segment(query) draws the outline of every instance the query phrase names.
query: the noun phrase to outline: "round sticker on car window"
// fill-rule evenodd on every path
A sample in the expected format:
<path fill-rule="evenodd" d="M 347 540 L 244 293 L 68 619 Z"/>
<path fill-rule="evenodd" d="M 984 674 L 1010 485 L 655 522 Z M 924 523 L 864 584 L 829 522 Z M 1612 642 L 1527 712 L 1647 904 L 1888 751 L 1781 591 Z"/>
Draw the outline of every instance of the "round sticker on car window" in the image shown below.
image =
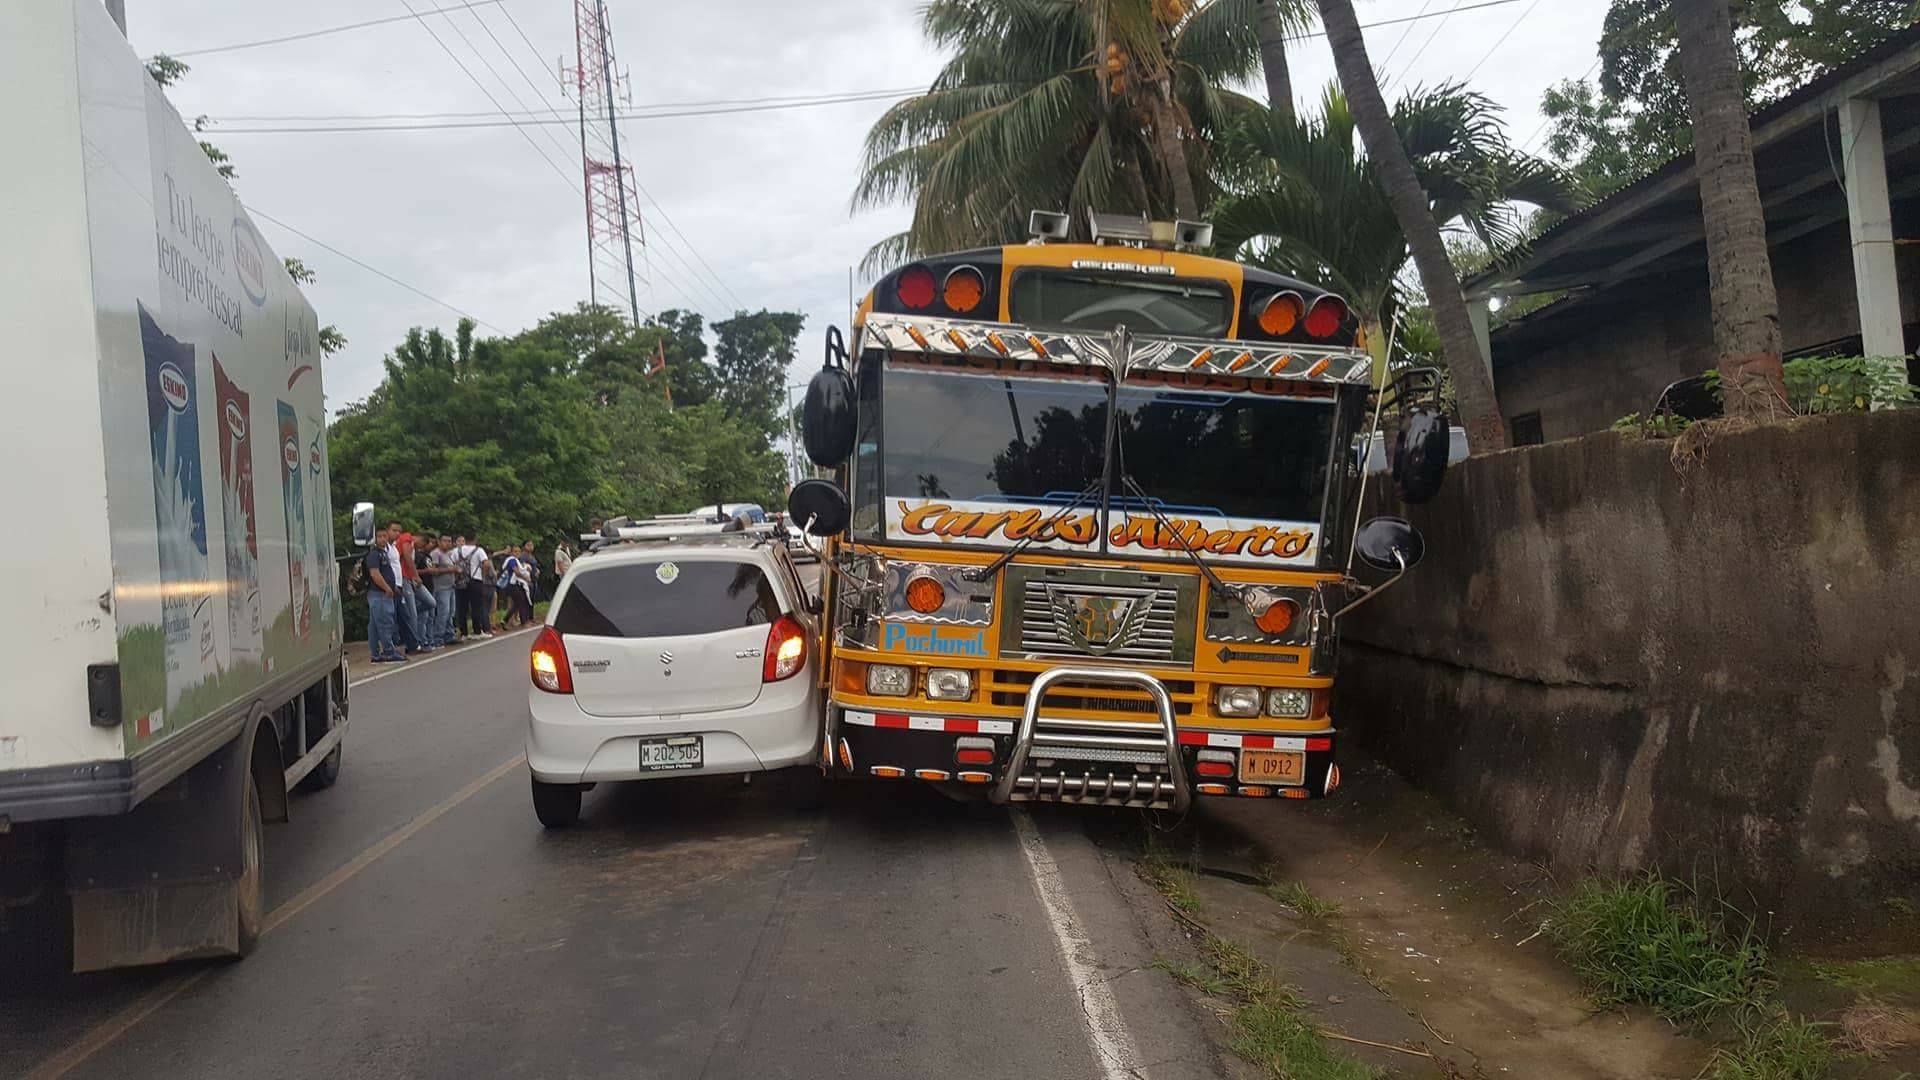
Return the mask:
<path fill-rule="evenodd" d="M 664 585 L 670 585 L 678 578 L 680 570 L 674 562 L 663 562 L 656 567 L 655 574 L 658 581 Z"/>

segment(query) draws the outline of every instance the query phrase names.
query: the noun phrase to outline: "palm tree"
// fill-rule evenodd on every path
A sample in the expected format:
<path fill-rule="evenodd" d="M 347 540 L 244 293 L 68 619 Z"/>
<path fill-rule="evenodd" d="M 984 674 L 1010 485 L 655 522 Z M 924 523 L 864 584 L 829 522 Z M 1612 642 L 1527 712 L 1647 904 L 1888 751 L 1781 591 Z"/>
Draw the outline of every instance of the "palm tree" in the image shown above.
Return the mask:
<path fill-rule="evenodd" d="M 1083 237 L 1085 209 L 1193 218 L 1205 213 L 1214 197 L 1207 148 L 1214 136 L 1241 118 L 1263 112 L 1258 102 L 1223 87 L 1253 75 L 1260 63 L 1252 0 L 930 0 L 922 16 L 926 35 L 954 53 L 928 91 L 889 108 L 868 134 L 863 175 L 851 201 L 855 210 L 897 202 L 913 203 L 910 228 L 876 245 L 867 255 L 867 269 L 878 270 L 917 254 L 1023 240 L 1031 208 L 1066 210 Z M 1305 0 L 1267 0 L 1296 10 Z"/>
<path fill-rule="evenodd" d="M 1482 356 L 1464 299 L 1427 196 L 1396 131 L 1378 86 L 1351 0 L 1317 0 L 1340 82 L 1350 102 L 1356 127 L 1377 170 L 1381 186 L 1409 245 L 1443 344 L 1445 358 L 1472 447 L 1476 453 L 1504 449 L 1510 444 L 1488 366 Z"/>
<path fill-rule="evenodd" d="M 1726 0 L 1677 0 L 1675 14 L 1681 67 L 1687 94 L 1707 245 L 1712 321 L 1725 409 L 1728 415 L 1770 416 L 1782 411 L 1785 403 L 1777 300 L 1770 267 L 1763 207 L 1759 197 L 1741 73 Z"/>
<path fill-rule="evenodd" d="M 1270 110 L 1277 115 L 1291 116 L 1294 110 L 1291 77 L 1285 50 L 1285 40 L 1289 31 L 1303 29 L 1306 18 L 1306 5 L 1298 0 L 1288 3 L 1277 0 L 1255 0 L 1258 46 L 1266 83 Z"/>
<path fill-rule="evenodd" d="M 1214 212 L 1216 250 L 1240 254 L 1268 268 L 1323 285 L 1343 295 L 1361 321 L 1376 357 L 1384 360 L 1385 328 L 1402 302 L 1400 284 L 1409 255 L 1405 234 L 1383 189 L 1376 159 L 1357 150 L 1354 116 L 1337 86 L 1327 87 L 1318 118 L 1267 117 L 1232 132 L 1217 155 L 1224 193 Z M 1484 96 L 1454 84 L 1407 93 L 1395 106 L 1391 122 L 1439 224 L 1468 229 L 1488 251 L 1513 253 L 1524 241 L 1523 221 L 1511 203 L 1524 200 L 1565 214 L 1579 207 L 1582 193 L 1570 178 L 1548 163 L 1512 151 L 1497 121 L 1498 107 Z"/>

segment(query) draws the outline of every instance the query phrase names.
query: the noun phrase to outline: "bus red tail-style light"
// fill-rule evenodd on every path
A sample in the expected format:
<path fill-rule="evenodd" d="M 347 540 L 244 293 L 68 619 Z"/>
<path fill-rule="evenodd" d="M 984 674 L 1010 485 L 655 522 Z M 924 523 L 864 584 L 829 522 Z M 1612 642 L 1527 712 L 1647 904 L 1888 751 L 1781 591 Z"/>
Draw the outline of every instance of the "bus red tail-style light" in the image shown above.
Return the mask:
<path fill-rule="evenodd" d="M 1335 334 L 1346 319 L 1348 310 L 1343 300 L 1335 296 L 1327 295 L 1316 300 L 1306 316 L 1304 327 L 1309 336 L 1319 339 L 1328 338 Z"/>
<path fill-rule="evenodd" d="M 896 281 L 896 293 L 902 305 L 913 310 L 924 310 L 933 303 L 936 293 L 936 282 L 933 272 L 924 265 L 916 264 L 903 269 Z"/>
<path fill-rule="evenodd" d="M 995 760 L 995 751 L 993 741 L 987 738 L 973 737 L 963 737 L 956 740 L 955 760 L 957 764 L 970 765 L 992 765 Z"/>
<path fill-rule="evenodd" d="M 763 657 L 763 682 L 770 683 L 786 679 L 800 671 L 806 659 L 806 634 L 804 626 L 791 615 L 783 615 L 770 626 Z"/>
<path fill-rule="evenodd" d="M 1203 750 L 1198 753 L 1195 765 L 1196 774 L 1203 777 L 1232 777 L 1235 773 L 1235 761 L 1232 753 L 1218 750 Z"/>
<path fill-rule="evenodd" d="M 552 626 L 542 627 L 530 650 L 530 669 L 533 686 L 545 692 L 559 694 L 573 694 L 569 662 L 562 637 Z"/>

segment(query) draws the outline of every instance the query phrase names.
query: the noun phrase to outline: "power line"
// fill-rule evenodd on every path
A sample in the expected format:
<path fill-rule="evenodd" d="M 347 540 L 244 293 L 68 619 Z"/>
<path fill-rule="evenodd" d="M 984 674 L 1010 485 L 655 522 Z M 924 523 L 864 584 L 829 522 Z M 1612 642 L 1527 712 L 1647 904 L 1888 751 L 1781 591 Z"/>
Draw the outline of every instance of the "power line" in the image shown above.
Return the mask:
<path fill-rule="evenodd" d="M 1495 42 L 1467 74 L 1462 81 L 1468 83 L 1477 72 L 1532 13 L 1538 7 L 1540 0 L 1533 1 Z"/>
<path fill-rule="evenodd" d="M 392 16 L 278 37 L 164 54 L 177 59 L 187 57 L 235 51 L 298 41 L 396 22 L 405 21 L 412 16 Z M 504 3 L 506 0 L 472 0 L 472 2 L 433 9 L 424 14 L 432 14 L 476 8 L 481 6 Z"/>
<path fill-rule="evenodd" d="M 1389 65 L 1393 57 L 1404 44 L 1409 37 L 1413 29 L 1413 22 L 1408 22 L 1392 48 L 1380 62 L 1378 67 L 1383 70 Z M 1434 0 L 1424 0 L 1417 15 L 1423 15 Z"/>
<path fill-rule="evenodd" d="M 574 124 L 577 120 L 559 116 L 546 118 L 530 116 L 523 119 L 502 113 L 503 120 L 480 120 L 402 124 L 366 124 L 323 126 L 280 126 L 219 128 L 220 134 L 265 134 L 447 130 Z M 632 112 L 617 115 L 617 119 L 624 121 L 655 120 L 770 111 L 884 100 L 899 100 L 907 96 L 890 91 L 857 93 L 796 103 L 730 108 L 644 113 Z"/>
<path fill-rule="evenodd" d="M 1410 73 L 1420 57 L 1431 45 L 1443 28 L 1447 18 L 1463 8 L 1460 0 L 1455 0 L 1455 6 L 1442 13 L 1438 13 L 1439 19 L 1427 38 L 1409 60 L 1401 71 L 1400 76 L 1392 81 L 1401 82 Z"/>
<path fill-rule="evenodd" d="M 419 13 L 415 12 L 408 0 L 400 0 L 401 5 L 406 8 L 449 57 L 503 115 L 507 115 L 496 98 L 459 58 Z M 561 169 L 518 123 L 507 117 L 509 123 L 513 123 L 523 138 L 560 176 L 571 190 L 572 182 L 567 173 Z"/>
<path fill-rule="evenodd" d="M 489 73 L 500 85 L 503 90 L 523 112 L 527 111 L 525 102 L 521 99 L 491 62 L 487 59 L 449 14 L 442 16 L 448 26 L 460 39 Z M 554 144 L 561 154 L 563 161 L 570 151 L 552 132 L 543 130 L 549 142 Z M 498 106 L 498 102 L 489 92 L 488 99 Z M 508 116 L 507 110 L 501 107 L 501 115 Z M 480 84 L 476 78 L 476 85 Z M 542 150 L 542 157 L 546 156 Z"/>
<path fill-rule="evenodd" d="M 294 235 L 431 302 L 472 320 L 478 325 L 488 328 L 505 337 L 507 332 L 433 295 L 316 238 L 252 205 L 247 205 L 249 212 L 276 225 Z"/>
<path fill-rule="evenodd" d="M 821 94 L 786 95 L 697 101 L 657 102 L 632 106 L 628 118 L 643 118 L 646 113 L 654 110 L 698 108 L 771 103 L 833 104 L 850 94 L 897 95 L 905 96 L 925 92 L 921 85 L 895 88 L 836 92 Z M 224 121 L 294 122 L 455 119 L 499 116 L 498 110 L 475 110 L 419 113 L 351 114 L 235 114 L 222 117 Z M 575 112 L 575 107 L 554 107 L 519 110 L 514 115 L 543 118 L 548 116 L 571 117 Z"/>

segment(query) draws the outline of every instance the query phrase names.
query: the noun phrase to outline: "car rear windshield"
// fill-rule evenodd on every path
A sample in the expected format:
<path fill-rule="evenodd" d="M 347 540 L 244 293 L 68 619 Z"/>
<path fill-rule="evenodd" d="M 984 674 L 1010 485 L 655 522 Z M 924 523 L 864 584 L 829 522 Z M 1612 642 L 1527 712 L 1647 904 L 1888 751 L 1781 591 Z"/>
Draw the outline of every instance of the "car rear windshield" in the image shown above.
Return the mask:
<path fill-rule="evenodd" d="M 756 564 L 742 562 L 662 560 L 609 565 L 577 574 L 552 619 L 552 626 L 563 635 L 639 638 L 699 635 L 770 623 L 781 614 L 781 604 L 771 583 Z"/>

